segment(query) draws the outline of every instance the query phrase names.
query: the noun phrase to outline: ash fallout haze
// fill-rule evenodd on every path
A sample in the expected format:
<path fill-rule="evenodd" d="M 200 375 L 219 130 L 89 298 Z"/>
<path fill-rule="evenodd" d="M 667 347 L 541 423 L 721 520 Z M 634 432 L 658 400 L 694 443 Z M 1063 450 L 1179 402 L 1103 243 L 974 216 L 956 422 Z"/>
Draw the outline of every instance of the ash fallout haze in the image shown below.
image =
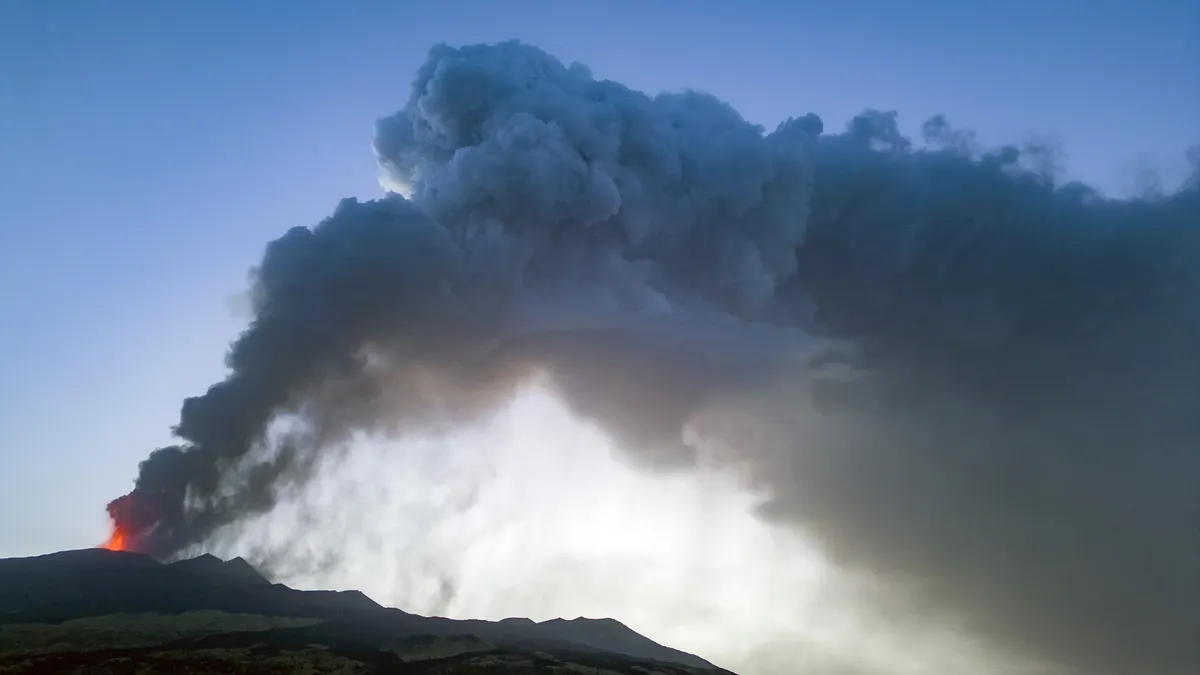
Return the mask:
<path fill-rule="evenodd" d="M 1126 16 L 1104 3 L 998 10 L 932 3 L 837 9 L 638 4 L 518 5 L 493 21 L 484 3 L 408 18 L 393 5 L 265 17 L 232 2 L 185 10 L 140 3 L 138 12 L 5 7 L 3 141 L 3 298 L 6 320 L 3 400 L 4 508 L 0 553 L 95 543 L 171 558 L 203 550 L 242 555 L 292 583 L 357 588 L 405 609 L 463 616 L 616 614 L 642 632 L 744 673 L 903 673 L 1188 674 L 1200 667 L 1200 48 L 1181 26 L 1200 26 L 1200 9 L 1160 2 Z M 91 514 L 107 501 L 112 531 Z"/>

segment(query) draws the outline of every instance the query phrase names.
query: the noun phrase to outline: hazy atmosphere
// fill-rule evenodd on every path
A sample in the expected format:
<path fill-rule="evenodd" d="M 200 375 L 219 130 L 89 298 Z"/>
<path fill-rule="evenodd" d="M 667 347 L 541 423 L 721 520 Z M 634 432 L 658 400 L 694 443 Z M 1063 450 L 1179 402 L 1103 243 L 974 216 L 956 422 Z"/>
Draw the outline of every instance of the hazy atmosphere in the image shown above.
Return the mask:
<path fill-rule="evenodd" d="M 1200 665 L 1200 49 L 1200 9 L 1185 2 L 1009 4 L 988 9 L 961 3 L 613 3 L 348 3 L 292 3 L 287 11 L 240 3 L 7 3 L 0 7 L 0 341 L 1 558 L 99 545 L 117 528 L 123 546 L 167 559 L 204 551 L 247 558 L 277 580 L 302 588 L 359 589 L 386 606 L 457 618 L 614 616 L 645 635 L 746 675 L 904 674 L 1185 675 Z"/>

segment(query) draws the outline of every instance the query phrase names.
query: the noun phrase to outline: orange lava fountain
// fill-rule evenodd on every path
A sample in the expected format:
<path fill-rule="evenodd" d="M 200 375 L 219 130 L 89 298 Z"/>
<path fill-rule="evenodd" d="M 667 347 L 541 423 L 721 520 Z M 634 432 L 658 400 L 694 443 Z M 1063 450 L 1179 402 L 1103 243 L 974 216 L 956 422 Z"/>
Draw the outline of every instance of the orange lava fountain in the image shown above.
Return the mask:
<path fill-rule="evenodd" d="M 118 527 L 114 527 L 113 532 L 107 541 L 100 545 L 100 548 L 116 551 L 125 551 L 130 550 L 128 539 L 124 532 Z"/>

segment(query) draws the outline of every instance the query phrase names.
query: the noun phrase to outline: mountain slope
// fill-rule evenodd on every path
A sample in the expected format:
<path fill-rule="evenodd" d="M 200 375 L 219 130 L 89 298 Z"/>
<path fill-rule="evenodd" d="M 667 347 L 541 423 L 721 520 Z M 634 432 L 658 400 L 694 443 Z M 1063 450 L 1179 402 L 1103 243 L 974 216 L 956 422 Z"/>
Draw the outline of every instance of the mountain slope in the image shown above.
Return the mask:
<path fill-rule="evenodd" d="M 207 555 L 166 565 L 138 554 L 92 549 L 0 561 L 0 672 L 23 672 L 14 665 L 35 658 L 34 669 L 108 669 L 95 659 L 160 659 L 167 670 L 200 668 L 198 658 L 217 670 L 290 669 L 268 656 L 282 651 L 301 659 L 313 659 L 313 644 L 348 661 L 333 669 L 348 672 L 418 672 L 416 662 L 468 668 L 524 667 L 529 672 L 559 672 L 565 662 L 618 674 L 643 663 L 662 673 L 722 672 L 701 658 L 656 643 L 612 619 L 555 620 L 538 623 L 522 618 L 497 622 L 424 617 L 381 606 L 359 592 L 300 591 L 268 581 L 242 559 L 226 561 Z M 25 635 L 26 644 L 75 645 L 79 648 L 47 652 L 13 651 L 14 635 Z"/>

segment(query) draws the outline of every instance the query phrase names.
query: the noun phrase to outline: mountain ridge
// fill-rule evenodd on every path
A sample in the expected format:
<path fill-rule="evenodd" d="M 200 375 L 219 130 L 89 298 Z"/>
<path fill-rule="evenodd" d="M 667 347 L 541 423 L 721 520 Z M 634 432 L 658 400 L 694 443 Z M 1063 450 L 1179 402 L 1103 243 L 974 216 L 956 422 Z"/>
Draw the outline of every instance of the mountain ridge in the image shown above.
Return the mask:
<path fill-rule="evenodd" d="M 141 554 L 87 548 L 24 558 L 0 559 L 0 628 L 7 624 L 42 625 L 61 624 L 89 617 L 147 615 L 175 616 L 201 611 L 310 620 L 316 623 L 271 629 L 264 634 L 210 635 L 197 640 L 193 647 L 248 648 L 265 638 L 299 649 L 311 643 L 329 644 L 339 649 L 374 653 L 409 638 L 423 637 L 445 639 L 469 636 L 498 650 L 516 650 L 522 654 L 558 653 L 591 658 L 619 658 L 680 666 L 687 672 L 725 672 L 698 656 L 657 643 L 615 619 L 563 618 L 537 622 L 521 616 L 496 621 L 426 617 L 383 606 L 359 591 L 302 591 L 269 581 L 241 557 L 226 561 L 208 554 L 164 564 Z M 445 644 L 467 644 L 471 641 L 451 640 Z"/>

